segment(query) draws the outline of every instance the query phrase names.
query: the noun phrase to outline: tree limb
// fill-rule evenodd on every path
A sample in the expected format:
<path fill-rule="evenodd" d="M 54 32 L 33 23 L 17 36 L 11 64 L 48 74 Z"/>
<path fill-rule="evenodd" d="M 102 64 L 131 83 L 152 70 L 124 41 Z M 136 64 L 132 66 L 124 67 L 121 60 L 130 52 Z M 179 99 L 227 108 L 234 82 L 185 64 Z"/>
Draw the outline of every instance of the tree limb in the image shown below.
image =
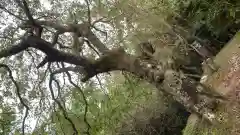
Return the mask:
<path fill-rule="evenodd" d="M 0 5 L 0 9 L 1 9 L 11 15 L 20 20 L 24 21 L 25 20 L 21 18 L 21 17 L 14 14 L 5 8 L 4 6 Z"/>
<path fill-rule="evenodd" d="M 63 67 L 65 68 L 61 68 L 59 69 L 54 71 L 53 74 L 56 74 L 68 72 L 68 71 L 79 72 L 84 69 L 80 67 Z"/>
<path fill-rule="evenodd" d="M 35 22 L 31 13 L 29 9 L 29 7 L 26 1 L 27 0 L 22 0 L 23 4 L 23 8 L 29 20 L 32 24 L 33 25 L 35 25 Z"/>
<path fill-rule="evenodd" d="M 33 36 L 29 36 L 24 40 L 22 42 L 23 46 L 32 47 L 41 51 L 45 53 L 48 58 L 48 62 L 64 62 L 78 66 L 81 66 L 81 69 L 84 70 L 84 76 L 82 80 L 84 82 L 88 80 L 92 77 L 100 73 L 105 73 L 111 71 L 117 70 L 126 71 L 132 73 L 140 78 L 144 79 L 150 83 L 155 85 L 159 90 L 163 90 L 161 85 L 163 81 L 164 87 L 165 92 L 166 92 L 175 98 L 175 100 L 183 104 L 187 109 L 191 111 L 196 112 L 200 115 L 210 120 L 212 119 L 207 116 L 212 113 L 205 108 L 198 107 L 199 102 L 198 99 L 198 93 L 196 93 L 196 85 L 195 81 L 188 78 L 189 77 L 184 77 L 180 76 L 178 72 L 173 70 L 168 69 L 172 67 L 165 68 L 161 63 L 157 64 L 153 61 L 149 60 L 145 60 L 135 56 L 128 54 L 121 48 L 105 51 L 104 55 L 100 56 L 100 58 L 96 60 L 91 61 L 86 58 L 78 56 L 73 55 L 68 53 L 62 52 L 52 47 L 52 44 L 38 37 Z M 10 53 L 1 56 L 9 56 L 15 54 L 23 50 L 21 47 L 20 51 L 15 49 L 14 53 Z M 68 67 L 68 70 L 65 69 L 65 71 L 71 70 Z M 60 71 L 57 72 L 64 72 L 64 70 Z M 71 69 L 72 70 L 75 71 L 75 68 Z M 12 50 L 7 52 L 13 52 Z M 204 98 L 208 100 L 210 98 Z"/>
<path fill-rule="evenodd" d="M 23 40 L 17 45 L 15 45 L 7 48 L 0 51 L 0 58 L 11 56 L 16 54 L 20 53 L 20 52 L 25 50 L 29 47 L 28 44 L 25 43 L 25 40 Z"/>
<path fill-rule="evenodd" d="M 56 29 L 57 31 L 61 31 L 62 33 L 69 32 L 78 33 L 82 36 L 87 38 L 100 52 L 104 54 L 104 52 L 109 50 L 100 40 L 89 28 L 89 24 L 88 23 L 76 24 L 70 24 L 66 25 L 60 24 L 50 21 L 37 21 L 37 24 L 47 26 Z"/>

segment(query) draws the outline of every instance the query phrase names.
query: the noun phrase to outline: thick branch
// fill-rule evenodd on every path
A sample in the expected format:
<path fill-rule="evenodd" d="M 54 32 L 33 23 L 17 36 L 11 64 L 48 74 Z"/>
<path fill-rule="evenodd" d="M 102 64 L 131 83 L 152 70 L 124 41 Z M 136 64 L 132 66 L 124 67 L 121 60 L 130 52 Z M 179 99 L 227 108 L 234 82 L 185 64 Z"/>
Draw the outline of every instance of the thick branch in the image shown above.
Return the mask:
<path fill-rule="evenodd" d="M 80 67 L 64 67 L 66 68 L 61 68 L 57 70 L 56 70 L 52 73 L 54 74 L 64 73 L 70 71 L 75 72 L 79 72 L 84 69 Z"/>
<path fill-rule="evenodd" d="M 12 46 L 7 48 L 0 51 L 0 58 L 11 56 L 21 52 L 22 51 L 26 50 L 28 48 L 28 44 L 25 43 L 25 40 L 22 41 L 17 45 Z"/>
<path fill-rule="evenodd" d="M 104 52 L 109 50 L 99 39 L 89 28 L 89 23 L 76 24 L 72 24 L 64 25 L 60 24 L 50 21 L 38 21 L 36 22 L 40 25 L 42 25 L 54 28 L 55 29 L 58 31 L 63 33 L 68 32 L 72 32 L 77 33 L 82 36 L 88 38 L 88 39 L 101 53 L 105 53 Z"/>
<path fill-rule="evenodd" d="M 95 69 L 94 72 L 87 72 L 86 76 L 81 80 L 84 82 L 86 81 L 90 78 L 96 75 L 96 74 L 103 73 L 115 70 L 121 70 L 129 72 L 134 74 L 141 78 L 147 79 L 147 81 L 152 82 L 160 82 L 163 80 L 164 70 L 154 69 L 148 66 L 152 65 L 147 62 L 143 61 L 137 57 L 134 56 L 126 53 L 121 47 L 120 49 L 116 49 L 109 51 L 106 52 L 104 56 L 101 57 L 92 64 L 92 68 Z"/>
<path fill-rule="evenodd" d="M 88 67 L 91 65 L 91 62 L 85 58 L 83 57 L 76 56 L 68 53 L 62 52 L 54 48 L 53 48 L 51 43 L 41 39 L 37 37 L 31 36 L 27 39 L 27 44 L 29 44 L 29 46 L 42 51 L 43 52 L 48 56 L 48 62 L 66 62 L 71 64 L 83 66 Z"/>
<path fill-rule="evenodd" d="M 216 122 L 215 115 L 210 110 L 215 108 L 209 108 L 210 104 L 213 104 L 216 100 L 198 93 L 197 90 L 197 83 L 193 80 L 187 77 L 182 75 L 176 71 L 162 68 L 163 65 L 156 65 L 152 66 L 150 61 L 145 61 L 138 58 L 130 55 L 126 53 L 121 49 L 115 49 L 117 50 L 112 50 L 108 52 L 103 56 L 93 63 L 94 72 L 87 72 L 87 75 L 81 81 L 86 81 L 90 78 L 97 74 L 110 71 L 117 70 L 121 70 L 129 72 L 143 79 L 144 79 L 150 83 L 155 85 L 159 90 L 163 90 L 167 93 L 171 95 L 174 99 L 184 105 L 188 111 L 196 113 L 205 118 L 211 122 Z M 156 68 L 159 67 L 161 68 Z M 163 81 L 163 86 L 162 84 Z"/>
<path fill-rule="evenodd" d="M 86 58 L 78 56 L 73 55 L 68 53 L 62 52 L 54 48 L 53 48 L 51 43 L 44 40 L 38 37 L 33 36 L 29 36 L 17 45 L 10 47 L 1 51 L 0 52 L 0 58 L 5 57 L 11 56 L 21 52 L 22 51 L 26 50 L 28 47 L 32 47 L 41 51 L 45 53 L 47 56 L 48 57 L 47 62 L 65 62 L 71 64 L 82 66 L 87 67 L 85 68 L 90 68 L 92 63 Z"/>
<path fill-rule="evenodd" d="M 92 31 L 89 31 L 89 32 L 86 38 L 88 38 L 88 39 L 100 52 L 104 54 L 105 52 L 109 50 L 100 40 Z"/>

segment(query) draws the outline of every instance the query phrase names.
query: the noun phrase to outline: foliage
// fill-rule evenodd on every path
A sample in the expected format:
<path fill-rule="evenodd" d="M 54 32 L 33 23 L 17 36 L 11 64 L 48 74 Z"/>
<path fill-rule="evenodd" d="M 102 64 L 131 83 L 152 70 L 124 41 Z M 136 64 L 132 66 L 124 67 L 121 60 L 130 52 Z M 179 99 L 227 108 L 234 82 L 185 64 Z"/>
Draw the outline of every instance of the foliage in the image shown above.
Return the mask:
<path fill-rule="evenodd" d="M 15 112 L 10 106 L 6 105 L 1 105 L 0 110 L 0 134 L 5 135 L 10 134 L 11 132 L 14 128 L 15 121 L 16 119 Z"/>
<path fill-rule="evenodd" d="M 127 78 L 130 80 L 120 79 L 118 78 L 122 78 L 120 74 L 117 74 L 118 77 L 114 79 L 116 81 L 107 82 L 106 90 L 108 91 L 108 95 L 104 95 L 99 88 L 88 86 L 84 88 L 84 92 L 87 97 L 88 101 L 89 110 L 87 114 L 87 120 L 91 126 L 90 131 L 91 134 L 96 135 L 116 134 L 122 123 L 131 117 L 134 113 L 136 111 L 147 106 L 151 106 L 152 108 L 159 109 L 158 112 L 165 107 L 162 102 L 156 102 L 159 98 L 156 91 L 152 90 L 155 89 L 149 86 L 150 85 L 138 84 L 139 80 L 135 80 L 134 78 Z M 78 128 L 80 132 L 84 132 L 87 128 L 83 118 L 85 113 L 84 107 L 85 105 L 82 96 L 78 92 L 78 90 L 74 89 L 70 100 L 71 106 L 68 111 L 69 117 L 73 119 L 74 123 Z M 52 125 L 54 127 L 57 134 L 72 134 L 71 126 L 68 121 L 65 120 L 62 114 L 57 111 L 52 114 L 53 120 L 48 126 Z M 122 80 L 121 83 L 118 81 Z M 152 106 L 155 104 L 155 107 Z"/>
<path fill-rule="evenodd" d="M 196 33 L 203 37 L 202 33 L 203 34 L 205 34 L 204 38 L 209 38 L 206 34 L 210 35 L 214 38 L 216 38 L 222 42 L 226 43 L 238 30 L 239 28 L 239 21 L 240 2 L 236 0 L 205 0 L 189 0 L 187 4 L 183 4 L 180 8 L 181 17 L 182 17 L 188 22 L 190 26 L 194 29 L 201 30 Z M 203 30 L 201 33 L 202 26 L 206 26 L 208 31 L 208 34 L 207 32 L 203 33 Z"/>

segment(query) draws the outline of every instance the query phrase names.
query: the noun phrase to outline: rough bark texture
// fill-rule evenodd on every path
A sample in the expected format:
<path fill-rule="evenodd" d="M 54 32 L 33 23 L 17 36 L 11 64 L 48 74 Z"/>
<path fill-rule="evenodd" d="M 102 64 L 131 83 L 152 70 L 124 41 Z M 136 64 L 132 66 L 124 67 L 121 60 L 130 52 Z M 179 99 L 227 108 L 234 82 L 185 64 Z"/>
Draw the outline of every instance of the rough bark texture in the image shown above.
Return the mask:
<path fill-rule="evenodd" d="M 225 133 L 229 134 L 234 135 L 240 134 L 239 129 L 239 118 L 240 114 L 239 113 L 240 109 L 239 104 L 239 86 L 240 66 L 239 68 L 240 60 L 240 51 L 239 47 L 240 39 L 240 35 L 238 32 L 233 39 L 217 54 L 214 60 L 215 63 L 220 67 L 217 72 L 216 72 L 209 76 L 207 80 L 204 84 L 204 85 L 208 87 L 213 91 L 222 95 L 228 99 L 228 101 L 218 106 L 218 111 L 217 113 L 221 124 L 217 126 L 212 128 L 220 130 L 219 131 L 219 133 Z M 198 130 L 198 128 L 203 126 L 206 123 L 199 123 L 200 119 L 201 118 L 197 117 L 195 114 L 191 114 L 193 115 L 189 118 L 188 126 L 193 127 L 188 133 L 193 132 L 195 132 L 192 130 Z M 189 128 L 185 129 L 189 130 Z"/>

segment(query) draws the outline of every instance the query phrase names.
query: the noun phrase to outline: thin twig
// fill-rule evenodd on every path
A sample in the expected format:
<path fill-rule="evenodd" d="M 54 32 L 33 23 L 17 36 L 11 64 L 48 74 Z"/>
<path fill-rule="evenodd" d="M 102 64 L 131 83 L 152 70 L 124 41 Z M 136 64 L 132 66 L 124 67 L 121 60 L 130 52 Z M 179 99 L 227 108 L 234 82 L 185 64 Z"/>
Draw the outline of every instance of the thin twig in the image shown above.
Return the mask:
<path fill-rule="evenodd" d="M 51 72 L 49 83 L 50 92 L 53 100 L 57 103 L 59 107 L 62 112 L 65 119 L 68 120 L 72 127 L 74 131 L 74 134 L 77 135 L 78 135 L 78 132 L 76 127 L 72 120 L 69 118 L 66 111 L 59 101 L 55 98 L 52 86 L 52 82 L 54 81 L 57 82 L 54 77 L 55 73 L 54 75 L 51 69 L 52 68 L 49 68 L 50 74 Z M 57 86 L 59 90 L 59 85 L 57 85 Z"/>
<path fill-rule="evenodd" d="M 64 72 L 67 74 L 69 81 L 73 86 L 79 90 L 84 100 L 85 104 L 84 120 L 84 121 L 87 125 L 88 129 L 87 127 L 87 131 L 86 134 L 89 135 L 90 135 L 90 132 L 89 132 L 91 128 L 91 127 L 87 119 L 88 107 L 88 102 L 84 93 L 80 87 L 72 81 L 70 73 L 67 71 L 68 72 Z M 64 69 L 64 67 L 65 67 L 63 63 L 61 63 Z"/>
<path fill-rule="evenodd" d="M 0 5 L 0 9 L 1 9 L 11 15 L 20 20 L 25 21 L 25 20 L 21 18 L 21 17 L 14 14 L 5 8 L 4 6 Z"/>
<path fill-rule="evenodd" d="M 97 55 L 100 56 L 100 54 L 91 44 L 89 40 L 84 39 L 84 40 L 87 44 L 89 48 L 90 48 L 95 52 L 96 52 Z"/>
<path fill-rule="evenodd" d="M 26 109 L 22 124 L 22 134 L 24 135 L 25 133 L 25 122 L 28 115 L 29 108 L 25 102 L 23 100 L 20 93 L 20 87 L 19 86 L 13 77 L 11 69 L 6 65 L 4 64 L 0 64 L 0 67 L 2 67 L 6 69 L 8 71 L 10 79 L 11 79 L 14 84 L 16 88 L 17 95 L 21 103 Z"/>
<path fill-rule="evenodd" d="M 85 0 L 85 1 L 87 5 L 87 12 L 89 27 L 91 24 L 91 17 L 90 4 L 88 0 Z"/>

